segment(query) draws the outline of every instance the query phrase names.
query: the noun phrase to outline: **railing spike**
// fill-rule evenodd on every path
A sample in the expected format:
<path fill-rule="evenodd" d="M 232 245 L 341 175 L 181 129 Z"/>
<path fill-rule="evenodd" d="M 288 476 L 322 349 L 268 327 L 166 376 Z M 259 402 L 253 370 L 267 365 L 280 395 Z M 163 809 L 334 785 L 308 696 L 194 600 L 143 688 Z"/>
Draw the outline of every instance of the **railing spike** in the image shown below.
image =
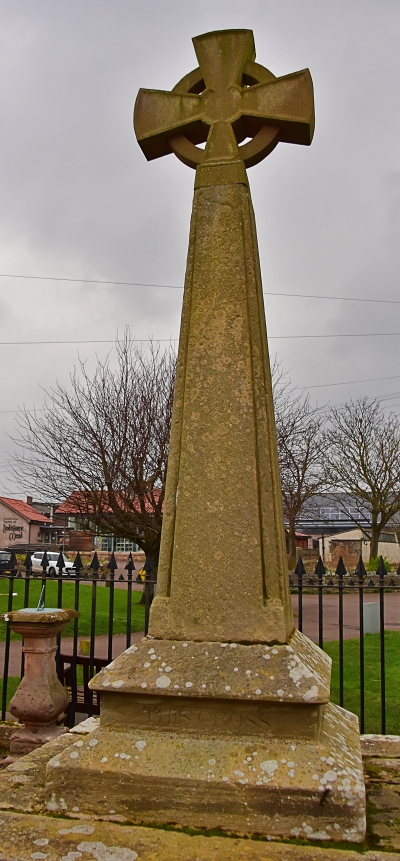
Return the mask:
<path fill-rule="evenodd" d="M 383 581 L 386 574 L 386 570 L 382 555 L 380 555 L 379 560 L 377 572 L 376 572 L 379 577 L 381 581 Z"/>
<path fill-rule="evenodd" d="M 128 557 L 128 561 L 125 567 L 125 570 L 127 570 L 129 575 L 132 575 L 132 572 L 137 569 L 135 569 L 134 559 L 133 561 L 132 553 L 130 552 Z"/>
<path fill-rule="evenodd" d="M 46 575 L 46 572 L 49 565 L 49 561 L 46 549 L 42 557 L 41 566 L 43 570 L 43 575 Z"/>
<path fill-rule="evenodd" d="M 339 580 L 344 578 L 347 574 L 346 568 L 344 564 L 342 556 L 340 556 L 338 562 L 335 573 Z"/>
<path fill-rule="evenodd" d="M 15 550 L 12 550 L 9 565 L 10 563 L 10 568 L 14 571 L 16 568 L 17 570 L 18 562 L 16 555 Z"/>
<path fill-rule="evenodd" d="M 60 551 L 59 554 L 56 564 L 56 569 L 57 567 L 59 575 L 60 577 L 64 568 L 64 557 L 62 551 Z"/>
<path fill-rule="evenodd" d="M 96 574 L 100 568 L 100 563 L 98 558 L 97 551 L 95 551 L 92 559 L 89 566 L 91 570 L 93 570 Z"/>
<path fill-rule="evenodd" d="M 299 556 L 295 569 L 295 574 L 297 575 L 298 579 L 302 579 L 306 574 L 306 572 L 303 561 L 301 556 Z"/>
<path fill-rule="evenodd" d="M 81 558 L 80 553 L 78 550 L 74 563 L 74 567 L 77 574 L 79 575 L 83 567 L 82 559 Z"/>
<path fill-rule="evenodd" d="M 144 563 L 143 570 L 147 573 L 145 574 L 150 574 L 153 570 L 153 566 L 151 558 L 148 554 L 146 557 L 145 565 Z"/>
<path fill-rule="evenodd" d="M 361 555 L 360 555 L 357 566 L 356 573 L 360 582 L 364 580 L 366 578 L 367 574 Z"/>
<path fill-rule="evenodd" d="M 314 574 L 315 577 L 320 580 L 325 576 L 326 572 L 326 570 L 323 562 L 321 556 L 319 556 L 318 559 L 315 569 Z"/>
<path fill-rule="evenodd" d="M 24 564 L 26 571 L 30 570 L 32 567 L 32 563 L 31 554 L 28 549 L 23 565 Z"/>
<path fill-rule="evenodd" d="M 114 574 L 115 570 L 117 570 L 118 566 L 116 560 L 114 552 L 112 552 L 110 559 L 107 566 L 112 574 Z"/>

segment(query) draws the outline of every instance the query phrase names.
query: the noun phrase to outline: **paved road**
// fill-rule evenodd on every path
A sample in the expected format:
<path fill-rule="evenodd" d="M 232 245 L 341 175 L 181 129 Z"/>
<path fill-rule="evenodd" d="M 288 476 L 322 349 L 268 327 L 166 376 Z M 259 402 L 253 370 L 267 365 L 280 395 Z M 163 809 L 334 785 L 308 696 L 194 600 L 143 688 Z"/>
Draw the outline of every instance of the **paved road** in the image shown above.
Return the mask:
<path fill-rule="evenodd" d="M 339 640 L 338 594 L 325 594 L 323 601 L 323 633 L 324 641 Z M 314 641 L 318 642 L 318 596 L 314 594 L 303 594 L 303 633 Z M 344 595 L 344 638 L 349 639 L 359 636 L 359 600 L 358 593 Z M 400 592 L 385 594 L 385 630 L 400 630 Z M 21 641 L 12 641 L 10 651 L 9 676 L 16 676 L 20 674 L 21 660 Z M 108 640 L 107 635 L 96 636 L 95 655 L 101 658 L 107 658 Z M 114 635 L 113 640 L 113 659 L 126 649 L 126 635 Z M 72 654 L 73 642 L 72 638 L 62 638 L 62 649 L 64 654 Z M 298 622 L 298 595 L 291 595 L 296 626 Z M 377 593 L 365 593 L 364 598 L 365 603 L 376 602 L 380 599 Z M 3 675 L 5 643 L 0 641 L 0 673 Z M 137 642 L 144 635 L 139 632 L 132 634 L 131 642 Z M 124 588 L 122 581 L 119 586 Z"/>
<path fill-rule="evenodd" d="M 339 607 L 337 594 L 324 594 L 323 599 L 323 641 L 339 640 Z M 358 592 L 343 595 L 344 617 L 344 639 L 359 637 L 359 599 Z M 314 594 L 303 594 L 303 633 L 313 641 L 318 642 L 318 596 Z M 400 593 L 385 593 L 385 630 L 400 630 Z M 364 593 L 364 603 L 379 603 L 379 593 Z M 298 595 L 292 595 L 292 603 L 296 626 L 298 622 Z"/>
<path fill-rule="evenodd" d="M 10 645 L 9 676 L 20 676 L 22 648 L 22 642 L 12 640 Z M 101 658 L 107 658 L 108 650 L 108 635 L 100 635 L 95 638 L 95 656 Z M 114 635 L 113 640 L 113 659 L 120 654 L 126 649 L 126 635 Z M 62 637 L 62 653 L 68 655 L 73 653 L 73 638 L 67 637 Z M 0 642 L 0 679 L 3 674 L 5 646 L 4 642 Z M 143 632 L 131 633 L 131 643 L 136 642 L 143 637 Z"/>

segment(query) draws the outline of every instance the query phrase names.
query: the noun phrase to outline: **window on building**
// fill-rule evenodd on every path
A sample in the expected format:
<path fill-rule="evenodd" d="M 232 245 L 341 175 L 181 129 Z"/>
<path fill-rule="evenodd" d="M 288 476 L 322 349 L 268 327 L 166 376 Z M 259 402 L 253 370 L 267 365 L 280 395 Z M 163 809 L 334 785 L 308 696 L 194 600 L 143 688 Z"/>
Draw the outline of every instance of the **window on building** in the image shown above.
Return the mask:
<path fill-rule="evenodd" d="M 340 513 L 337 509 L 329 507 L 330 508 L 326 507 L 327 508 L 322 508 L 320 509 L 320 513 L 321 519 L 326 520 L 335 520 L 340 519 Z"/>
<path fill-rule="evenodd" d="M 98 542 L 100 546 L 100 550 L 104 552 L 136 552 L 140 549 L 137 544 L 130 540 L 122 538 L 117 538 L 111 534 L 99 536 Z"/>
<path fill-rule="evenodd" d="M 137 544 L 130 540 L 126 539 L 116 538 L 116 550 L 119 552 L 136 552 L 140 549 Z"/>
<path fill-rule="evenodd" d="M 396 533 L 389 533 L 381 532 L 379 539 L 380 542 L 389 543 L 397 543 L 397 538 L 395 534 Z"/>

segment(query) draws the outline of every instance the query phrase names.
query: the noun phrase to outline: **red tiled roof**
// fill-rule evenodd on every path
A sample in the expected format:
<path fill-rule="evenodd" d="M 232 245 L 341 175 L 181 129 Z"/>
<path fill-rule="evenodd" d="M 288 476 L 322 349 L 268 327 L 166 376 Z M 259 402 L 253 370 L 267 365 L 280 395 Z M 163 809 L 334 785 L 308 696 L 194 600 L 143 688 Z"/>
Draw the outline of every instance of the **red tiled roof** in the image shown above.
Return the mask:
<path fill-rule="evenodd" d="M 0 501 L 8 507 L 29 521 L 41 523 L 49 523 L 53 521 L 40 513 L 30 505 L 22 500 L 8 498 L 1 496 Z"/>
<path fill-rule="evenodd" d="M 75 491 L 56 509 L 55 514 L 59 515 L 60 514 L 79 514 L 82 509 L 86 511 L 86 507 L 91 508 L 90 501 L 88 507 L 85 503 L 85 495 L 83 491 Z"/>
<path fill-rule="evenodd" d="M 70 515 L 79 514 L 82 510 L 90 512 L 92 507 L 90 501 L 90 496 L 88 493 L 87 495 L 89 503 L 85 503 L 85 493 L 82 491 L 74 491 L 56 510 L 55 515 L 63 514 Z M 149 499 L 145 498 L 145 507 L 146 511 L 151 512 L 153 508 Z M 153 491 L 154 498 L 157 502 L 160 493 L 160 489 L 154 488 Z M 139 501 L 134 500 L 133 504 L 135 508 L 139 508 Z M 107 509 L 111 514 L 112 512 L 111 506 Z M 103 502 L 103 512 L 105 509 L 105 502 Z"/>

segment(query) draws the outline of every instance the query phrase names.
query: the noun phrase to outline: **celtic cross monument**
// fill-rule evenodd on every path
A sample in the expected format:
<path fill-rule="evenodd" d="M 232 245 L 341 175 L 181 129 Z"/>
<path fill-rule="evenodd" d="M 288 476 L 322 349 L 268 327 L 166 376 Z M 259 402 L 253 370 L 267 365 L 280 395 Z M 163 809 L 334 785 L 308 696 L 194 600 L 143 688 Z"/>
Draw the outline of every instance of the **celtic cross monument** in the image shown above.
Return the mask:
<path fill-rule="evenodd" d="M 101 694 L 100 732 L 72 759 L 65 752 L 50 775 L 48 790 L 52 811 L 62 802 L 92 815 L 123 817 L 130 821 L 222 829 L 230 832 L 361 842 L 365 831 L 365 798 L 357 718 L 330 703 L 330 658 L 294 628 L 289 592 L 269 360 L 255 225 L 246 170 L 270 154 L 279 141 L 310 145 L 314 126 L 313 87 L 308 69 L 279 78 L 255 61 L 253 33 L 247 30 L 230 30 L 205 34 L 193 40 L 199 66 L 169 91 L 139 90 L 133 121 L 138 142 L 148 160 L 174 153 L 183 163 L 196 169 L 195 186 L 183 304 L 157 592 L 152 606 L 149 636 L 129 649 L 96 676 L 90 686 Z"/>

